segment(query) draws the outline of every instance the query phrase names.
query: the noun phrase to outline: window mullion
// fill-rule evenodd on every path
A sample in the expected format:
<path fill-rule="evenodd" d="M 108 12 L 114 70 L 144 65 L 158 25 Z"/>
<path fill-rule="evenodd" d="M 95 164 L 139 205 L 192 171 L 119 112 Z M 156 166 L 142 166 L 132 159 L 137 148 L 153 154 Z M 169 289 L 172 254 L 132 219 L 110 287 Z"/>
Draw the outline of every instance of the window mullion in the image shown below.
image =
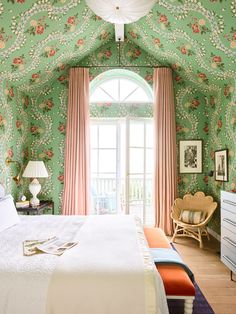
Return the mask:
<path fill-rule="evenodd" d="M 120 123 L 118 120 L 116 123 L 116 161 L 116 209 L 117 213 L 119 208 L 120 209 L 121 204 L 120 204 L 121 186 L 121 134 Z"/>
<path fill-rule="evenodd" d="M 143 222 L 145 226 L 146 220 L 146 121 L 142 122 L 144 123 L 144 147 L 143 151 L 144 157 L 144 163 L 143 167 L 144 171 L 143 176 Z"/>
<path fill-rule="evenodd" d="M 129 204 L 130 200 L 129 197 L 130 179 L 129 173 L 130 171 L 130 134 L 130 121 L 128 117 L 126 117 L 126 173 L 125 182 L 126 180 L 125 189 L 125 210 L 126 214 L 129 214 Z"/>

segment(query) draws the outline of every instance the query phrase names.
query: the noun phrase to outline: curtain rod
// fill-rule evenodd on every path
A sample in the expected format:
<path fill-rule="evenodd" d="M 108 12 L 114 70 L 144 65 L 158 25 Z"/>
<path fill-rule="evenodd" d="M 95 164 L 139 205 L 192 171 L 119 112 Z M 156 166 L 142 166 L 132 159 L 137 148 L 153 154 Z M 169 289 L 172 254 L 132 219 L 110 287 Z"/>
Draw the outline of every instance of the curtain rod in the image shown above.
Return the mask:
<path fill-rule="evenodd" d="M 159 66 L 153 66 L 149 65 L 151 66 L 146 65 L 148 66 L 144 66 L 132 65 L 134 66 L 129 65 L 125 66 L 126 65 L 106 65 L 108 66 L 102 65 L 88 65 L 82 66 L 84 65 L 79 65 L 75 67 L 80 68 L 162 68 Z"/>

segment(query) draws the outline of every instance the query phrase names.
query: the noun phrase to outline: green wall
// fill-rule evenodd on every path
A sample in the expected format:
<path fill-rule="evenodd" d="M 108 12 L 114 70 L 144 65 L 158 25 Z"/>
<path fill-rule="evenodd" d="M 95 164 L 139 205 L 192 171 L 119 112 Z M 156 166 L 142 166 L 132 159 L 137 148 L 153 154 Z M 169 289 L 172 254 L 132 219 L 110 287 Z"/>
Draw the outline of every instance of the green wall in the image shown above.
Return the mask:
<path fill-rule="evenodd" d="M 10 177 L 11 171 L 18 170 L 5 165 L 5 159 L 9 155 L 25 164 L 28 158 L 43 158 L 50 172 L 50 178 L 44 180 L 41 198 L 53 198 L 56 204 L 56 209 L 59 214 L 63 185 L 63 156 L 65 133 L 68 75 L 68 67 L 88 64 L 109 66 L 118 64 L 118 45 L 114 41 L 114 26 L 102 20 L 87 7 L 84 0 L 78 1 L 65 0 L 29 1 L 5 1 L 0 4 L 0 181 L 6 185 L 8 191 L 16 196 L 27 190 L 27 182 L 24 178 L 23 185 L 17 187 Z M 171 0 L 156 1 L 151 13 L 137 22 L 125 26 L 125 44 L 121 44 L 121 64 L 138 66 L 133 69 L 152 85 L 152 66 L 168 66 L 172 68 L 175 94 L 177 132 L 177 141 L 181 139 L 202 139 L 204 145 L 203 174 L 193 175 L 178 175 L 178 190 L 180 197 L 188 191 L 193 192 L 200 189 L 212 195 L 219 201 L 221 189 L 233 190 L 236 186 L 236 63 L 236 6 L 233 1 L 223 0 L 191 0 L 187 1 Z M 223 184 L 206 175 L 214 166 L 214 150 L 229 148 L 229 182 Z M 210 225 L 216 232 L 220 233 L 219 206 Z M 93 108 L 93 116 L 107 113 L 107 108 Z M 91 79 L 101 72 L 102 68 L 96 67 L 91 70 Z M 144 64 L 150 68 L 141 68 Z"/>
<path fill-rule="evenodd" d="M 66 121 L 68 78 L 68 69 L 63 69 L 53 83 L 44 87 L 36 97 L 31 95 L 32 104 L 30 110 L 30 117 L 31 139 L 30 154 L 33 158 L 37 158 L 45 160 L 51 174 L 50 178 L 46 180 L 43 189 L 44 193 L 41 197 L 48 198 L 53 198 L 56 205 L 56 212 L 60 213 L 60 206 L 63 186 L 64 148 Z M 175 88 L 175 95 L 177 126 L 177 139 L 192 138 L 203 138 L 204 148 L 207 144 L 207 134 L 204 130 L 207 120 L 207 116 L 205 110 L 205 97 L 194 88 L 186 83 L 177 84 L 174 80 Z M 204 174 L 199 175 L 187 175 L 178 177 L 179 187 L 179 194 L 182 195 L 187 191 L 191 192 L 200 189 L 206 190 L 206 184 L 204 181 Z M 113 65 L 117 59 L 118 50 L 116 44 L 109 44 L 103 47 L 102 50 L 106 51 L 110 49 L 113 53 L 109 60 L 105 60 L 103 64 L 108 66 L 105 69 L 101 68 L 90 69 L 91 80 L 103 71 L 109 69 L 109 64 Z M 102 117 L 111 115 L 112 108 L 108 108 L 105 103 L 104 106 L 94 106 L 91 111 L 91 116 Z M 132 68 L 142 77 L 152 86 L 152 69 L 146 68 Z M 86 65 L 102 51 L 99 49 L 88 58 L 82 61 L 81 64 Z M 146 60 L 150 58 L 143 50 L 137 64 L 143 65 Z M 132 108 L 127 114 L 132 116 L 140 114 Z M 152 115 L 152 111 L 150 107 L 146 110 L 145 115 Z M 62 75 L 65 79 L 62 81 L 58 80 Z M 126 56 L 122 55 L 123 60 L 126 62 Z M 204 172 L 206 166 L 204 164 Z"/>

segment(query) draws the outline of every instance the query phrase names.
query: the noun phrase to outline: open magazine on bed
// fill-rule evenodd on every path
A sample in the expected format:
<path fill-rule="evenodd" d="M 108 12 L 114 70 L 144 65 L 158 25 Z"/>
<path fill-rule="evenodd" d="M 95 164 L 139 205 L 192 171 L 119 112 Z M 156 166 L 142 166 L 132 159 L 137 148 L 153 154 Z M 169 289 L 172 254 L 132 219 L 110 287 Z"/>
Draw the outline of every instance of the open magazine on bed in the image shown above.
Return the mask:
<path fill-rule="evenodd" d="M 25 240 L 23 243 L 23 254 L 26 256 L 31 256 L 31 255 L 44 253 L 57 255 L 61 255 L 67 250 L 79 243 L 75 242 L 70 242 L 62 240 L 56 237 L 52 237 L 52 238 L 37 240 Z"/>

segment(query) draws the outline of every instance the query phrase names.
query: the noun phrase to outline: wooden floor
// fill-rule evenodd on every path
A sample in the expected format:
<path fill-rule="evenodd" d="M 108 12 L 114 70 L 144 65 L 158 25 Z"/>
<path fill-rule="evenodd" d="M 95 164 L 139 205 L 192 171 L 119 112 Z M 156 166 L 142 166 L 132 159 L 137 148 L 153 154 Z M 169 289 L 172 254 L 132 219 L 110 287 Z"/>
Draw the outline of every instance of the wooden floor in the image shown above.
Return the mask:
<path fill-rule="evenodd" d="M 236 314 L 236 275 L 234 274 L 233 278 L 235 281 L 230 281 L 230 271 L 220 260 L 220 244 L 215 238 L 211 237 L 211 240 L 204 239 L 204 249 L 199 249 L 198 242 L 190 238 L 177 238 L 175 245 L 183 259 L 193 272 L 195 276 L 195 279 L 204 295 L 216 314 Z"/>

